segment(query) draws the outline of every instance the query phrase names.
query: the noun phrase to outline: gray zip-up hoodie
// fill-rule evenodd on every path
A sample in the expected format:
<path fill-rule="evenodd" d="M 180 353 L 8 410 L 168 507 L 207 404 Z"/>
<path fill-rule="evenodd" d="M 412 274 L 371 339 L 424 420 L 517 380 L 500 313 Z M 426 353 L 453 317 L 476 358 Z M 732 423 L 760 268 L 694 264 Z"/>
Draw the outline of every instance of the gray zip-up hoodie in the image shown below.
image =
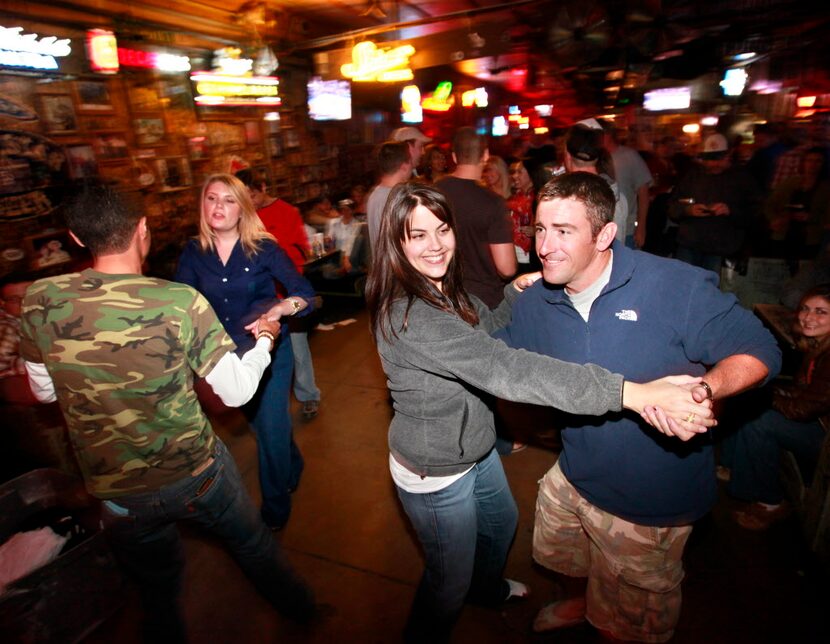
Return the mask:
<path fill-rule="evenodd" d="M 488 333 L 509 323 L 511 296 L 500 307 L 492 312 L 477 298 L 472 298 L 482 321 L 474 328 L 454 314 L 434 308 L 421 300 L 415 300 L 409 312 L 407 330 L 401 330 L 407 302 L 402 298 L 393 303 L 391 323 L 398 335 L 389 342 L 378 336 L 377 344 L 393 402 L 394 413 L 389 432 L 389 448 L 398 462 L 419 475 L 445 476 L 463 472 L 489 453 L 495 442 L 494 419 L 488 394 L 509 400 L 553 407 L 572 413 L 598 415 L 621 409 L 623 377 L 594 365 L 575 365 L 523 350 L 512 349 Z"/>

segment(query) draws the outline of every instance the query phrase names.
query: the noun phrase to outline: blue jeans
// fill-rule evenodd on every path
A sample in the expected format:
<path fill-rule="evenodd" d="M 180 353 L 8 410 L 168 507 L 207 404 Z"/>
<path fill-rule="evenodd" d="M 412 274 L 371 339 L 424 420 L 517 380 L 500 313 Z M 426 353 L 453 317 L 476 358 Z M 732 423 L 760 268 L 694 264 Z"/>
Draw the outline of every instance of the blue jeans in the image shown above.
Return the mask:
<path fill-rule="evenodd" d="M 293 440 L 289 401 L 293 369 L 293 351 L 286 333 L 279 338 L 271 364 L 263 375 L 257 393 L 243 408 L 256 433 L 258 454 L 260 484 L 262 495 L 262 516 L 269 527 L 281 527 L 287 522 L 291 509 L 291 494 L 298 486 L 304 463 L 299 450 Z"/>
<path fill-rule="evenodd" d="M 128 495 L 102 502 L 102 521 L 107 530 L 115 553 L 122 565 L 138 583 L 145 612 L 145 636 L 147 641 L 185 641 L 185 631 L 178 604 L 184 558 L 182 546 L 176 522 L 180 520 L 192 521 L 219 537 L 256 588 L 279 611 L 300 621 L 306 621 L 313 616 L 314 602 L 312 592 L 291 568 L 246 491 L 237 467 L 226 447 L 217 436 L 212 464 L 196 476 L 186 473 L 183 479 L 155 491 Z"/>
<path fill-rule="evenodd" d="M 820 451 L 825 432 L 818 421 L 806 422 L 792 421 L 775 410 L 768 410 L 742 426 L 726 440 L 730 442 L 731 472 L 728 490 L 731 495 L 744 500 L 773 504 L 781 502 L 784 496 L 779 477 L 781 449 L 790 450 L 796 458 L 808 485 Z"/>
<path fill-rule="evenodd" d="M 432 493 L 414 494 L 398 488 L 398 495 L 423 548 L 426 566 L 416 594 L 406 627 L 404 640 L 408 642 L 446 642 L 466 599 L 490 606 L 496 605 L 507 598 L 510 589 L 502 575 L 510 547 L 516 531 L 518 512 L 498 455 L 494 449 L 469 472 L 449 487 Z"/>
<path fill-rule="evenodd" d="M 686 247 L 678 246 L 674 257 L 689 264 L 703 268 L 714 272 L 720 276 L 723 257 L 720 255 L 708 254 L 701 251 L 691 249 Z"/>
<path fill-rule="evenodd" d="M 314 400 L 319 401 L 322 394 L 316 384 L 312 358 L 308 342 L 308 332 L 289 332 L 294 358 L 294 393 L 298 401 L 303 402 Z"/>

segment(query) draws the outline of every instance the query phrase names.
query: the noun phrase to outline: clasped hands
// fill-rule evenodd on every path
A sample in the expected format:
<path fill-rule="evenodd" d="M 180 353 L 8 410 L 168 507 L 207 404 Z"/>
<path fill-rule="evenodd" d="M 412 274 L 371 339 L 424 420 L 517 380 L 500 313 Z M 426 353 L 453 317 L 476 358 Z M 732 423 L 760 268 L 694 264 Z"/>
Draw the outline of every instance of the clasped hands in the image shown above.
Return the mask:
<path fill-rule="evenodd" d="M 244 327 L 247 331 L 251 332 L 257 338 L 261 332 L 267 332 L 277 338 L 281 327 L 278 317 L 275 317 L 270 311 L 265 313 L 255 320 Z"/>
<path fill-rule="evenodd" d="M 699 384 L 703 378 L 687 376 L 669 376 L 644 385 L 649 388 L 648 399 L 650 404 L 645 405 L 640 413 L 641 417 L 650 425 L 665 435 L 676 437 L 684 442 L 718 424 L 712 408 L 712 402 L 707 396 L 707 390 Z"/>

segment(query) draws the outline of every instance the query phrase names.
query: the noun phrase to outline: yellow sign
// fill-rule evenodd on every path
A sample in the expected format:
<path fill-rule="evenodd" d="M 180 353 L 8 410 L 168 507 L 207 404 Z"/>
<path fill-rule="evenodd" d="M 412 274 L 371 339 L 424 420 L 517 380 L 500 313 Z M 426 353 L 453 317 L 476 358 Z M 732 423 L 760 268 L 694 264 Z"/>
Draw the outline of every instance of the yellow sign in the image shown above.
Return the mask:
<path fill-rule="evenodd" d="M 415 54 L 415 49 L 410 45 L 387 49 L 379 49 L 372 41 L 366 41 L 356 45 L 352 50 L 352 63 L 347 63 L 341 66 L 341 72 L 343 76 L 357 82 L 395 82 L 411 80 L 414 76 L 412 71 L 409 67 L 409 58 Z"/>
<path fill-rule="evenodd" d="M 230 76 L 202 72 L 191 75 L 191 80 L 194 84 L 196 91 L 195 101 L 200 104 L 225 105 L 279 105 L 281 101 L 278 88 L 279 79 L 275 77 L 237 76 Z"/>

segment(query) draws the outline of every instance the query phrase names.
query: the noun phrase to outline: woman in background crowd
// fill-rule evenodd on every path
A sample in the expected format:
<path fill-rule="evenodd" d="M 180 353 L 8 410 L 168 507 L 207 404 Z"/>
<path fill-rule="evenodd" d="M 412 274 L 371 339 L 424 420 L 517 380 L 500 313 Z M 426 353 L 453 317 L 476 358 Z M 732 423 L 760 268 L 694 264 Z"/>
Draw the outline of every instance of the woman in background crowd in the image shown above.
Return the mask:
<path fill-rule="evenodd" d="M 747 508 L 736 513 L 736 519 L 742 527 L 753 530 L 763 530 L 789 513 L 779 478 L 779 463 L 782 450 L 788 450 L 794 454 L 802 470 L 803 480 L 811 480 L 825 434 L 822 421 L 830 428 L 830 284 L 823 284 L 808 290 L 802 298 L 797 313 L 798 346 L 804 353 L 802 363 L 792 385 L 777 387 L 773 390 L 771 407 L 744 424 L 726 441 L 731 441 L 731 466 L 728 489 L 733 496 L 751 502 Z"/>
<path fill-rule="evenodd" d="M 482 182 L 484 186 L 497 194 L 506 200 L 512 195 L 510 176 L 507 164 L 500 156 L 489 156 L 482 174 Z"/>
<path fill-rule="evenodd" d="M 426 147 L 424 155 L 424 168 L 423 177 L 430 183 L 435 183 L 447 174 L 448 163 L 446 154 L 442 148 L 435 144 L 431 144 Z"/>

